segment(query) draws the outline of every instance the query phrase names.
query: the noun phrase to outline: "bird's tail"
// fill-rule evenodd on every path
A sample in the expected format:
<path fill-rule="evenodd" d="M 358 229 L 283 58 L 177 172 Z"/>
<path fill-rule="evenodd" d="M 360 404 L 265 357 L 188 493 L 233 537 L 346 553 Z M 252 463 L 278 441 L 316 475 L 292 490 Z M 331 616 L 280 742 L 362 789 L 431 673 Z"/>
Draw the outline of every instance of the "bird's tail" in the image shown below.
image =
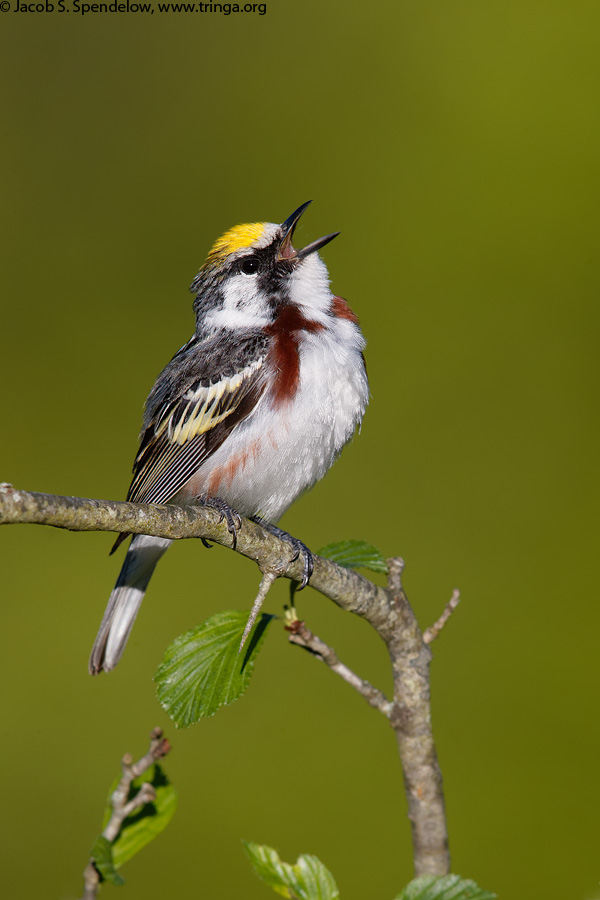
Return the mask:
<path fill-rule="evenodd" d="M 134 535 L 127 552 L 119 577 L 111 594 L 90 656 L 89 671 L 94 675 L 102 671 L 110 671 L 115 667 L 121 657 L 149 582 L 157 563 L 172 542 L 170 540 L 144 535 Z"/>

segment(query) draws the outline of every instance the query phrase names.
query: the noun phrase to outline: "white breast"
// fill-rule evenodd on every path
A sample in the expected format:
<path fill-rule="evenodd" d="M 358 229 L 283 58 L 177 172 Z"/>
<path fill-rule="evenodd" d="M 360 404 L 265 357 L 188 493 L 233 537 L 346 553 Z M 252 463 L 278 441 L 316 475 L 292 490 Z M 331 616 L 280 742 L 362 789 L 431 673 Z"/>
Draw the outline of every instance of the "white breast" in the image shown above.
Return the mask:
<path fill-rule="evenodd" d="M 329 469 L 362 420 L 368 400 L 368 382 L 361 353 L 365 343 L 358 326 L 349 320 L 329 318 L 328 329 L 310 334 L 303 332 L 299 346 L 300 380 L 293 399 L 285 404 L 274 405 L 268 388 L 248 419 L 240 424 L 200 471 L 194 489 L 202 482 L 244 516 L 259 515 L 274 523 L 302 492 L 313 486 Z"/>

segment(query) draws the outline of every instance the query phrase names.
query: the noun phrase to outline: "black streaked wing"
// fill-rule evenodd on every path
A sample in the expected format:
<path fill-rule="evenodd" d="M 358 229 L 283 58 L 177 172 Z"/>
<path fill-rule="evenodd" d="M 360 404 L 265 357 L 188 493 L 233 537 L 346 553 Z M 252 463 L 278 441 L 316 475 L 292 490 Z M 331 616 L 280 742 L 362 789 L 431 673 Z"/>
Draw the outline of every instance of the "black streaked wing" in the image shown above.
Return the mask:
<path fill-rule="evenodd" d="M 140 449 L 134 464 L 134 475 L 127 499 L 136 502 L 164 503 L 169 501 L 228 436 L 236 425 L 248 416 L 258 401 L 265 387 L 264 367 L 266 355 L 262 354 L 237 372 L 224 377 L 214 384 L 203 385 L 198 380 L 171 402 L 163 404 L 143 434 Z"/>

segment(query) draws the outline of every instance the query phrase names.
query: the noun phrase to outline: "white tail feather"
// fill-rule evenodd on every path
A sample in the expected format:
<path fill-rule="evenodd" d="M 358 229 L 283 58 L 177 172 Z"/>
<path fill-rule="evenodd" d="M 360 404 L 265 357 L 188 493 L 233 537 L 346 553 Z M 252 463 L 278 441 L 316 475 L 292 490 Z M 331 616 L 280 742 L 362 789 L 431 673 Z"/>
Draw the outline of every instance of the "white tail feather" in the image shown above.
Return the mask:
<path fill-rule="evenodd" d="M 90 674 L 97 674 L 101 671 L 110 671 L 116 666 L 122 654 L 156 564 L 171 544 L 170 540 L 144 535 L 135 535 L 130 544 L 118 579 L 109 599 L 100 628 L 93 647 L 89 664 Z"/>

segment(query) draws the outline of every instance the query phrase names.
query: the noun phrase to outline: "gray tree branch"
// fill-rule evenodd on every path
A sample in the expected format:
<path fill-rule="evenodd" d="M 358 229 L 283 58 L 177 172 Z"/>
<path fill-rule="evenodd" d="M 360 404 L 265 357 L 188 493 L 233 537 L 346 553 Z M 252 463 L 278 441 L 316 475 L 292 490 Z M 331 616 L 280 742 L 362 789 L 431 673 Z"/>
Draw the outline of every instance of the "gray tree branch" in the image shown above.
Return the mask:
<path fill-rule="evenodd" d="M 376 585 L 356 572 L 315 556 L 311 585 L 343 609 L 365 618 L 379 634 L 387 646 L 394 678 L 394 697 L 387 714 L 396 735 L 402 765 L 413 839 L 415 875 L 449 873 L 450 864 L 442 782 L 431 726 L 429 675 L 431 653 L 403 590 L 401 578 L 403 563 L 398 559 L 389 560 L 389 579 L 387 588 Z M 43 524 L 75 531 L 106 531 L 147 534 L 172 539 L 203 538 L 231 547 L 232 539 L 226 524 L 213 509 L 196 506 L 182 507 L 95 500 L 25 492 L 0 484 L 0 524 L 20 523 Z M 257 562 L 261 570 L 300 581 L 302 577 L 302 559 L 292 560 L 293 552 L 288 544 L 250 520 L 243 520 L 237 539 L 237 552 Z"/>
<path fill-rule="evenodd" d="M 377 709 L 389 719 L 395 705 L 379 690 L 367 681 L 361 678 L 340 661 L 335 651 L 310 630 L 303 621 L 291 617 L 286 627 L 290 634 L 289 638 L 290 642 L 307 650 L 329 667 L 367 700 L 370 705 Z"/>
<path fill-rule="evenodd" d="M 111 844 L 116 840 L 125 819 L 146 804 L 156 799 L 156 793 L 153 785 L 148 782 L 143 783 L 135 795 L 128 801 L 129 792 L 133 781 L 147 770 L 156 762 L 166 756 L 171 748 L 161 729 L 157 727 L 152 731 L 149 750 L 141 759 L 134 763 L 130 754 L 126 754 L 122 759 L 122 776 L 111 797 L 112 814 L 102 834 Z M 95 900 L 100 886 L 100 875 L 92 858 L 84 871 L 84 891 L 81 900 Z"/>

